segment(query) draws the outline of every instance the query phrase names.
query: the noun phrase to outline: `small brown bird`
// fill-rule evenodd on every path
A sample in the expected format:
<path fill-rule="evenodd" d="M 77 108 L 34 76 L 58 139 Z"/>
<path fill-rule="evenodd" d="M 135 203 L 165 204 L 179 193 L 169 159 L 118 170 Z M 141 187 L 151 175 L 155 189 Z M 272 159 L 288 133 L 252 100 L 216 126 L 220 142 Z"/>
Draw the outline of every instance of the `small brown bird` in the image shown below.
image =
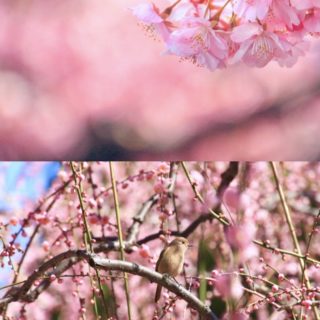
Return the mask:
<path fill-rule="evenodd" d="M 174 277 L 181 273 L 183 268 L 184 260 L 184 256 L 187 249 L 189 245 L 188 239 L 181 237 L 177 237 L 164 248 L 160 254 L 159 258 L 156 265 L 156 271 L 160 273 L 167 274 Z M 159 300 L 161 293 L 162 286 L 158 284 L 156 289 L 155 302 Z"/>

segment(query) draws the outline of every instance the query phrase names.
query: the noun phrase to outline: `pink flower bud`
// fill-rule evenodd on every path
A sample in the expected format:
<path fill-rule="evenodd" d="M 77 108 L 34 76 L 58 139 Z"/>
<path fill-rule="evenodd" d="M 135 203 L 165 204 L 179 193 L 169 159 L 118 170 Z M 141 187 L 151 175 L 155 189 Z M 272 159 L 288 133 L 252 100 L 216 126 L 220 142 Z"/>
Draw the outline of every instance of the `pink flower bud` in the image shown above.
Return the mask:
<path fill-rule="evenodd" d="M 312 303 L 312 301 L 310 300 L 303 300 L 301 303 L 301 305 L 305 307 L 307 309 L 311 309 Z"/>
<path fill-rule="evenodd" d="M 34 285 L 37 286 L 41 285 L 40 284 L 40 280 L 38 279 L 34 281 Z"/>
<path fill-rule="evenodd" d="M 44 251 L 48 252 L 50 248 L 49 243 L 48 241 L 44 241 L 42 244 L 42 246 L 44 250 Z"/>
<path fill-rule="evenodd" d="M 18 218 L 16 217 L 12 217 L 11 219 L 10 217 L 9 223 L 14 226 L 16 226 L 19 222 Z"/>
<path fill-rule="evenodd" d="M 50 280 L 51 282 L 55 281 L 57 277 L 55 276 L 57 275 L 51 274 L 50 276 Z"/>
<path fill-rule="evenodd" d="M 155 184 L 153 190 L 154 188 L 154 192 L 159 194 L 164 192 L 165 190 L 165 189 L 164 185 L 160 182 L 159 182 Z"/>

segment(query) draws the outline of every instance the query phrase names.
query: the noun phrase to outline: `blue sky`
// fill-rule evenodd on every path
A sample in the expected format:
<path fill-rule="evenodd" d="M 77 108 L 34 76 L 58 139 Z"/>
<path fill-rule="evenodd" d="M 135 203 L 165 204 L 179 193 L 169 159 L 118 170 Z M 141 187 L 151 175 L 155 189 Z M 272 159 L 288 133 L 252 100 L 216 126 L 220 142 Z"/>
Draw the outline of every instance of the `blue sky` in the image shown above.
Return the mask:
<path fill-rule="evenodd" d="M 56 177 L 61 165 L 59 162 L 0 162 L 0 221 L 7 222 L 8 216 L 18 210 L 21 210 L 27 207 L 32 209 L 36 204 L 38 198 L 46 194 Z M 0 283 L 0 287 L 8 283 L 8 273 L 10 269 L 6 268 L 1 270 Z M 27 239 L 22 237 L 18 239 L 23 249 Z M 0 291 L 0 297 L 4 294 L 5 290 Z M 17 227 L 11 226 L 13 232 L 14 232 Z M 0 251 L 2 248 L 2 243 L 0 243 Z"/>
<path fill-rule="evenodd" d="M 0 162 L 0 211 L 14 211 L 23 208 L 27 203 L 34 202 L 48 190 L 56 176 L 60 167 L 60 162 Z"/>

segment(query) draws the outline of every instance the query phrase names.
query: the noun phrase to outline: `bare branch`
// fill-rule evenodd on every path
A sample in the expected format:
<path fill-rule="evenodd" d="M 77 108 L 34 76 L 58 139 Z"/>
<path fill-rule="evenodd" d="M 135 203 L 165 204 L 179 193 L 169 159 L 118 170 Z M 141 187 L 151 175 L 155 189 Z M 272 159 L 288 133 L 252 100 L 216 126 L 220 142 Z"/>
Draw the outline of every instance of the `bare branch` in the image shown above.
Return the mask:
<path fill-rule="evenodd" d="M 153 194 L 148 200 L 144 202 L 141 208 L 135 216 L 134 216 L 132 224 L 128 230 L 127 243 L 132 243 L 136 241 L 137 236 L 139 232 L 140 227 L 144 220 L 146 215 L 147 215 L 150 210 L 157 202 L 159 198 L 159 194 Z"/>
<path fill-rule="evenodd" d="M 225 191 L 229 186 L 230 184 L 234 179 L 237 175 L 239 170 L 239 163 L 237 162 L 231 161 L 229 164 L 228 168 L 221 174 L 221 181 L 217 189 L 217 194 L 220 199 L 221 199 Z"/>

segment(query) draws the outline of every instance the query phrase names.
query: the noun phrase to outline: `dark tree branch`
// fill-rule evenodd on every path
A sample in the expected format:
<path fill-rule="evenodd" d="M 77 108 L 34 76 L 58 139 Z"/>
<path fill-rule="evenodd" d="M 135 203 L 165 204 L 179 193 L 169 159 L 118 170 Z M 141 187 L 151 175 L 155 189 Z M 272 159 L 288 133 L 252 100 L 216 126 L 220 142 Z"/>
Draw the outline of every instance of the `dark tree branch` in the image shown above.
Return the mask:
<path fill-rule="evenodd" d="M 234 121 L 230 122 L 229 118 L 224 121 L 217 121 L 215 115 L 213 121 L 209 121 L 192 134 L 186 136 L 182 139 L 172 141 L 168 144 L 151 143 L 144 141 L 145 139 L 133 128 L 125 124 L 103 123 L 105 124 L 93 123 L 86 136 L 92 136 L 92 149 L 83 157 L 87 160 L 101 160 L 101 158 L 114 159 L 118 160 L 139 159 L 144 155 L 151 159 L 181 158 L 180 154 L 190 155 L 191 150 L 204 141 L 231 134 L 236 130 L 241 130 L 246 131 L 256 125 L 261 121 L 269 121 L 273 123 L 278 124 L 287 119 L 295 112 L 310 110 L 313 106 L 312 102 L 319 98 L 320 92 L 320 78 L 307 88 L 300 89 L 284 97 L 279 98 L 273 102 L 267 101 L 258 106 L 254 106 L 254 112 L 247 113 L 243 117 L 239 117 Z M 131 135 L 135 135 L 144 145 L 138 150 L 133 150 L 126 148 L 115 139 L 113 133 L 120 129 L 127 131 Z M 318 159 L 320 154 L 312 154 L 306 156 Z M 95 133 L 100 132 L 102 126 L 103 135 Z M 307 159 L 304 153 L 303 158 Z"/>
<path fill-rule="evenodd" d="M 178 231 L 171 231 L 171 235 L 176 236 L 181 236 L 186 238 L 195 231 L 198 226 L 202 223 L 206 222 L 207 221 L 212 221 L 214 218 L 211 213 L 207 213 L 201 215 L 196 219 L 184 230 L 180 232 Z M 149 235 L 144 238 L 137 241 L 136 244 L 141 245 L 151 241 L 154 240 L 158 239 L 160 236 L 164 234 L 163 230 L 158 232 L 150 235 Z"/>
<path fill-rule="evenodd" d="M 187 302 L 190 307 L 198 311 L 200 315 L 208 319 L 218 320 L 217 316 L 211 311 L 210 307 L 201 302 L 199 299 L 172 278 L 135 263 L 125 261 L 108 259 L 80 250 L 74 251 L 70 250 L 59 255 L 47 261 L 31 274 L 21 287 L 16 287 L 11 294 L 0 300 L 0 310 L 9 303 L 15 301 L 22 301 L 31 302 L 42 292 L 41 285 L 35 289 L 29 292 L 35 280 L 46 274 L 47 276 L 47 272 L 58 265 L 58 264 L 63 265 L 64 260 L 66 260 L 67 266 L 72 259 L 77 262 L 81 260 L 85 260 L 89 263 L 91 267 L 108 271 L 120 271 L 129 273 L 143 277 L 151 281 L 161 285 Z"/>
<path fill-rule="evenodd" d="M 204 126 L 191 136 L 186 138 L 185 140 L 175 144 L 172 146 L 170 145 L 160 150 L 148 148 L 145 153 L 154 157 L 161 153 L 162 159 L 166 153 L 182 154 L 188 152 L 200 142 L 206 139 L 221 135 L 225 136 L 231 133 L 235 130 L 245 130 L 262 121 L 268 120 L 271 122 L 278 123 L 283 120 L 284 120 L 291 114 L 300 110 L 306 110 L 313 107 L 312 102 L 319 98 L 320 94 L 320 77 L 314 85 L 300 90 L 286 97 L 282 97 L 272 103 L 267 102 L 255 109 L 256 111 L 234 122 L 214 122 Z"/>
<path fill-rule="evenodd" d="M 229 186 L 236 176 L 237 176 L 239 168 L 239 164 L 240 163 L 231 161 L 228 168 L 221 174 L 221 181 L 217 189 L 217 195 L 221 201 L 222 198 L 225 191 Z"/>
<path fill-rule="evenodd" d="M 126 239 L 128 243 L 134 243 L 136 239 L 139 232 L 140 227 L 143 223 L 146 216 L 150 210 L 157 202 L 159 198 L 159 194 L 154 194 L 145 202 L 143 204 L 141 208 L 135 216 L 134 216 L 132 224 L 128 230 L 127 235 L 127 239 Z"/>

